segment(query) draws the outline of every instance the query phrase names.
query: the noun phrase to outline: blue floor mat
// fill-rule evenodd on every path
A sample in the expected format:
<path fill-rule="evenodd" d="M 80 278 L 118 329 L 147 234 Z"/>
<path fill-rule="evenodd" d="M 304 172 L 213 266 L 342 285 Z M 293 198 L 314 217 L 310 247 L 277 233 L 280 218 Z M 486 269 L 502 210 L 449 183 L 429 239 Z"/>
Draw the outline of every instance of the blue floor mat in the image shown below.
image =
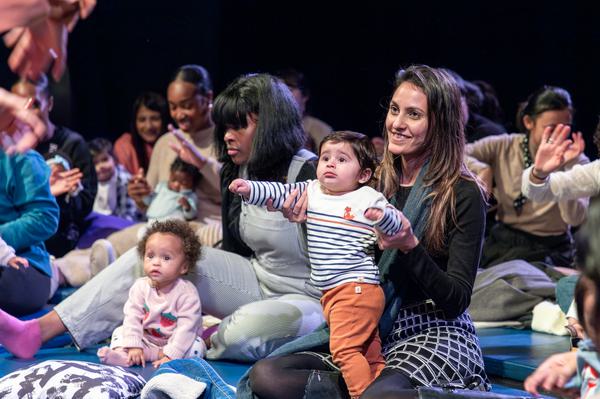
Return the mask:
<path fill-rule="evenodd" d="M 481 329 L 477 331 L 482 349 L 486 371 L 490 375 L 518 381 L 523 381 L 546 359 L 553 354 L 570 351 L 570 339 L 565 336 L 558 336 L 526 330 L 520 330 L 508 328 L 491 328 L 489 329 Z"/>

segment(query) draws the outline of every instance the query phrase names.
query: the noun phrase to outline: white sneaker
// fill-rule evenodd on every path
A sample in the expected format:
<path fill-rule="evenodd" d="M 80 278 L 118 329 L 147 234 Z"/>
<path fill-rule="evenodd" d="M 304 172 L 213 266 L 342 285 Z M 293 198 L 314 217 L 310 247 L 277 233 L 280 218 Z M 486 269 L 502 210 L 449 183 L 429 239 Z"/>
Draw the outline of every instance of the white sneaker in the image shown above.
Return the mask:
<path fill-rule="evenodd" d="M 115 252 L 112 245 L 108 240 L 104 239 L 100 239 L 95 241 L 91 248 L 90 259 L 91 277 L 95 276 L 110 264 L 116 260 Z"/>

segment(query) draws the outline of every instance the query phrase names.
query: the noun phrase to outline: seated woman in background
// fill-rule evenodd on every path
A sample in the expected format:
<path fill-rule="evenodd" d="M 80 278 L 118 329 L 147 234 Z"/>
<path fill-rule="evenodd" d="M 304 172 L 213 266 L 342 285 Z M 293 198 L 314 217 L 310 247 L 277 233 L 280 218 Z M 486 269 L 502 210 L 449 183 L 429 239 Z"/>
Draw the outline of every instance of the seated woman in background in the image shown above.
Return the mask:
<path fill-rule="evenodd" d="M 484 245 L 481 266 L 488 267 L 511 260 L 539 261 L 558 266 L 571 266 L 573 261 L 573 248 L 570 227 L 579 225 L 585 220 L 588 202 L 587 198 L 546 203 L 530 201 L 521 191 L 521 176 L 524 169 L 528 168 L 533 164 L 545 130 L 560 125 L 571 125 L 573 116 L 573 108 L 570 95 L 566 90 L 557 87 L 545 86 L 529 96 L 519 111 L 517 121 L 524 133 L 506 134 L 487 137 L 468 145 L 469 168 L 480 176 L 488 188 L 494 184 L 493 193 L 498 203 L 497 221 Z M 576 164 L 584 164 L 590 161 L 582 154 L 564 165 L 564 169 L 570 169 Z"/>
<path fill-rule="evenodd" d="M 133 107 L 131 127 L 131 133 L 127 132 L 122 134 L 115 142 L 114 148 L 114 152 L 116 159 L 131 175 L 135 175 L 141 169 L 148 170 L 148 168 L 154 145 L 160 136 L 166 132 L 169 117 L 167 103 L 162 95 L 152 92 L 145 92 L 136 98 Z"/>

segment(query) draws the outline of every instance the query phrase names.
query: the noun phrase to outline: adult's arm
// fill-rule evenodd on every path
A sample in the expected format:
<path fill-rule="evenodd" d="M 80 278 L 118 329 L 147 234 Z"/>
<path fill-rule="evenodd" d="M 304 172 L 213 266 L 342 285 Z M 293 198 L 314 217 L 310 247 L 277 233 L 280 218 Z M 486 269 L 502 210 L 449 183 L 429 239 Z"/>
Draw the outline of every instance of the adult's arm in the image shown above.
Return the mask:
<path fill-rule="evenodd" d="M 574 226 L 579 226 L 587 219 L 587 210 L 589 206 L 589 197 L 585 196 L 579 198 L 558 200 L 558 204 L 562 219 L 568 224 Z M 589 164 L 589 160 L 585 155 L 581 154 L 578 159 L 577 165 L 585 165 Z M 572 170 L 572 166 L 567 166 L 566 171 Z"/>
<path fill-rule="evenodd" d="M 587 197 L 596 195 L 600 193 L 600 160 L 597 160 L 584 165 L 576 165 L 571 169 L 567 171 L 559 171 L 551 173 L 542 183 L 536 183 L 532 181 L 531 174 L 532 166 L 524 170 L 522 177 L 522 191 L 525 196 L 536 202 L 548 202 L 575 199 L 583 197 Z"/>
<path fill-rule="evenodd" d="M 444 310 L 446 318 L 455 318 L 464 312 L 469 306 L 474 282 L 479 264 L 485 226 L 485 202 L 478 188 L 474 183 L 463 180 L 456 185 L 456 217 L 459 225 L 452 227 L 448 235 L 448 259 L 446 271 L 439 267 L 422 242 L 406 254 L 399 253 L 399 259 L 393 267 L 401 268 L 393 274 L 400 277 L 408 273 L 427 297 L 432 299 L 438 307 Z"/>
<path fill-rule="evenodd" d="M 479 173 L 480 170 L 486 167 L 494 168 L 496 164 L 497 155 L 500 149 L 506 142 L 510 142 L 510 137 L 507 133 L 502 135 L 486 137 L 466 145 L 466 163 L 469 169 L 475 173 Z"/>
<path fill-rule="evenodd" d="M 18 251 L 44 241 L 52 236 L 57 231 L 59 216 L 59 209 L 55 200 L 50 192 L 49 181 L 49 169 L 39 154 L 31 150 L 25 153 L 13 156 L 13 174 L 11 189 L 15 208 L 21 216 L 17 219 L 0 225 L 0 235 L 7 243 Z"/>

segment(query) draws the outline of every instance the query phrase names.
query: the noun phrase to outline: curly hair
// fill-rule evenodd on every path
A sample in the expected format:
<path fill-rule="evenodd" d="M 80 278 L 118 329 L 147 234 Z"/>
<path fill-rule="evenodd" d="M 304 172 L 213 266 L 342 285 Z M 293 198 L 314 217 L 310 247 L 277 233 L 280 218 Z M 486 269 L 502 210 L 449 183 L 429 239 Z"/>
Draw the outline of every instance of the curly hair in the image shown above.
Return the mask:
<path fill-rule="evenodd" d="M 145 250 L 147 241 L 152 235 L 156 233 L 171 234 L 181 239 L 183 252 L 188 268 L 188 272 L 194 266 L 201 256 L 201 244 L 194 230 L 190 227 L 188 223 L 182 220 L 172 219 L 162 221 L 156 221 L 149 227 L 143 237 L 139 242 L 137 246 L 137 250 L 140 257 L 143 259 L 145 255 Z"/>

